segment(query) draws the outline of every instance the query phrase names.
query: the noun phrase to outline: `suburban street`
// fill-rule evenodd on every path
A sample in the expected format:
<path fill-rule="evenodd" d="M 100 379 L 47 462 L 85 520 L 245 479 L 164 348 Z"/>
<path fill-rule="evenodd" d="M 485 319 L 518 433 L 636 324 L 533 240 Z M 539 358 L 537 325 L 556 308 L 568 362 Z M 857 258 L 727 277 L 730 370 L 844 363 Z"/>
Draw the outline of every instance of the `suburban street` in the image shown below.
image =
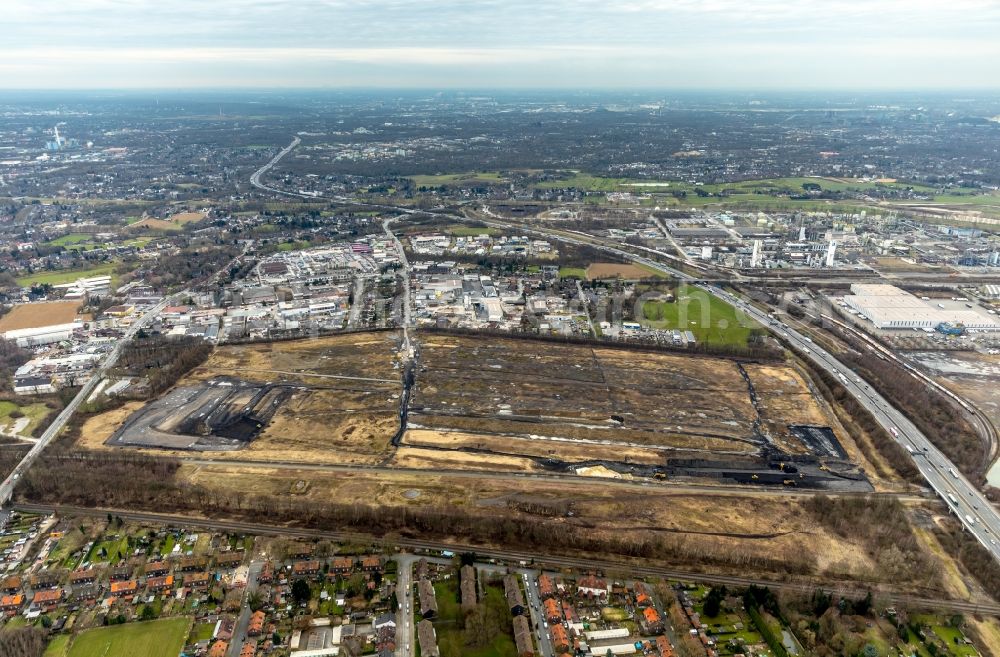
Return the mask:
<path fill-rule="evenodd" d="M 396 639 L 396 657 L 408 657 L 415 653 L 415 649 L 409 647 L 415 643 L 415 636 L 413 618 L 414 612 L 412 603 L 413 599 L 413 587 L 412 576 L 414 562 L 420 558 L 410 554 L 400 554 L 395 557 L 398 565 L 396 589 L 399 606 L 397 614 Z"/>
<path fill-rule="evenodd" d="M 248 603 L 249 598 L 256 590 L 258 585 L 257 579 L 264 564 L 264 560 L 254 559 L 249 566 L 246 587 L 243 594 L 241 610 L 234 628 L 233 638 L 229 645 L 227 653 L 229 657 L 239 657 L 246 635 L 252 612 Z"/>

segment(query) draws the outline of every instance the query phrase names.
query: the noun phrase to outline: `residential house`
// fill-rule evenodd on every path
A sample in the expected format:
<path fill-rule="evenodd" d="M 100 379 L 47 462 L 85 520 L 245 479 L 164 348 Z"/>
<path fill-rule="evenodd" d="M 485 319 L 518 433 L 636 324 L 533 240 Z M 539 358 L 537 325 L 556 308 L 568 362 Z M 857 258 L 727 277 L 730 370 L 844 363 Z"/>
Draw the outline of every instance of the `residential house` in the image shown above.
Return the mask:
<path fill-rule="evenodd" d="M 93 583 L 97 577 L 97 573 L 96 569 L 89 568 L 87 569 L 77 569 L 70 573 L 69 580 L 73 586 L 84 585 Z"/>
<path fill-rule="evenodd" d="M 422 618 L 427 619 L 435 617 L 437 613 L 437 605 L 434 588 L 430 580 L 423 578 L 418 581 L 418 588 L 419 608 Z"/>
<path fill-rule="evenodd" d="M 183 575 L 183 586 L 187 588 L 196 589 L 202 589 L 207 587 L 211 580 L 211 576 L 207 573 L 192 573 Z"/>
<path fill-rule="evenodd" d="M 132 573 L 132 567 L 126 565 L 113 568 L 110 574 L 110 579 L 113 581 L 119 581 L 130 580 Z"/>
<path fill-rule="evenodd" d="M 538 586 L 540 597 L 544 599 L 553 597 L 557 594 L 553 580 L 549 575 L 541 574 L 538 578 Z"/>
<path fill-rule="evenodd" d="M 338 575 L 347 575 L 353 572 L 355 563 L 353 558 L 349 557 L 335 557 L 332 562 L 329 571 L 329 575 L 332 577 Z"/>
<path fill-rule="evenodd" d="M 125 581 L 116 581 L 111 583 L 110 590 L 111 595 L 115 597 L 127 597 L 135 594 L 138 590 L 138 584 L 136 580 L 127 580 Z"/>
<path fill-rule="evenodd" d="M 241 551 L 229 551 L 216 555 L 216 566 L 222 568 L 233 568 L 239 566 L 243 561 L 245 552 Z"/>
<path fill-rule="evenodd" d="M 319 573 L 321 568 L 321 563 L 317 560 L 311 560 L 309 561 L 300 561 L 293 564 L 292 569 L 292 574 L 298 577 L 313 576 Z"/>
<path fill-rule="evenodd" d="M 550 626 L 550 635 L 553 648 L 559 653 L 568 652 L 570 647 L 569 637 L 564 627 L 560 624 L 555 624 Z"/>
<path fill-rule="evenodd" d="M 254 657 L 256 653 L 256 643 L 248 641 L 243 644 L 240 654 L 240 657 Z"/>
<path fill-rule="evenodd" d="M 147 579 L 147 588 L 150 593 L 159 593 L 167 591 L 173 588 L 174 582 L 174 575 L 167 575 L 165 576 L 155 577 Z"/>
<path fill-rule="evenodd" d="M 396 626 L 396 621 L 394 615 L 391 613 L 385 613 L 375 618 L 373 625 L 373 629 L 377 631 L 383 628 L 390 628 L 394 630 Z"/>
<path fill-rule="evenodd" d="M 203 571 L 206 569 L 208 561 L 206 557 L 202 556 L 187 556 L 180 559 L 179 563 L 179 567 L 182 572 L 190 572 Z"/>
<path fill-rule="evenodd" d="M 593 576 L 587 576 L 577 581 L 577 591 L 579 595 L 594 598 L 606 598 L 610 590 L 607 581 Z"/>
<path fill-rule="evenodd" d="M 363 558 L 361 567 L 364 572 L 382 572 L 383 566 L 382 558 L 376 555 L 368 556 Z"/>
<path fill-rule="evenodd" d="M 22 578 L 17 575 L 11 575 L 0 581 L 0 592 L 10 594 L 16 593 L 21 590 L 23 585 Z"/>
<path fill-rule="evenodd" d="M 52 588 L 57 587 L 60 579 L 60 574 L 53 570 L 44 570 L 33 574 L 30 578 L 31 589 Z"/>
<path fill-rule="evenodd" d="M 525 603 L 518 579 L 516 575 L 510 574 L 505 576 L 503 580 L 506 599 L 512 614 L 517 615 L 523 614 L 525 610 Z"/>
<path fill-rule="evenodd" d="M 0 597 L 0 611 L 5 613 L 16 612 L 22 607 L 25 600 L 25 595 L 22 593 L 18 593 L 14 594 L 7 594 Z"/>
<path fill-rule="evenodd" d="M 672 645 L 668 637 L 664 635 L 661 635 L 656 638 L 656 646 L 659 653 L 659 657 L 675 657 L 675 653 Z"/>
<path fill-rule="evenodd" d="M 274 573 L 274 569 L 273 565 L 269 560 L 263 564 L 257 578 L 258 583 L 265 584 L 273 582 Z"/>
<path fill-rule="evenodd" d="M 647 607 L 642 610 L 640 618 L 640 625 L 645 633 L 652 634 L 662 632 L 664 627 L 662 619 L 656 609 L 652 607 Z"/>
<path fill-rule="evenodd" d="M 461 591 L 461 607 L 463 611 L 470 610 L 476 606 L 477 600 L 477 580 L 475 568 L 470 565 L 464 565 L 460 571 L 461 583 L 460 587 Z"/>
<path fill-rule="evenodd" d="M 421 620 L 417 625 L 417 635 L 421 657 L 440 657 L 440 652 L 436 640 L 436 633 L 432 623 L 428 620 Z"/>
<path fill-rule="evenodd" d="M 247 631 L 247 636 L 258 636 L 262 634 L 264 630 L 265 614 L 263 611 L 258 611 L 253 613 L 250 620 Z"/>
<path fill-rule="evenodd" d="M 513 617 L 513 626 L 516 649 L 519 657 L 534 657 L 535 654 L 529 621 L 525 615 L 518 615 Z"/>
<path fill-rule="evenodd" d="M 228 642 L 219 640 L 219 641 L 214 642 L 205 657 L 226 657 L 228 649 Z"/>
<path fill-rule="evenodd" d="M 145 568 L 145 574 L 150 577 L 156 577 L 166 575 L 170 569 L 170 565 L 165 561 L 155 561 L 147 564 Z"/>
<path fill-rule="evenodd" d="M 558 601 L 550 598 L 543 601 L 543 615 L 546 620 L 551 623 L 559 623 L 562 619 L 561 608 Z"/>
<path fill-rule="evenodd" d="M 54 609 L 62 599 L 63 590 L 57 589 L 35 591 L 31 603 L 33 607 L 44 611 Z"/>

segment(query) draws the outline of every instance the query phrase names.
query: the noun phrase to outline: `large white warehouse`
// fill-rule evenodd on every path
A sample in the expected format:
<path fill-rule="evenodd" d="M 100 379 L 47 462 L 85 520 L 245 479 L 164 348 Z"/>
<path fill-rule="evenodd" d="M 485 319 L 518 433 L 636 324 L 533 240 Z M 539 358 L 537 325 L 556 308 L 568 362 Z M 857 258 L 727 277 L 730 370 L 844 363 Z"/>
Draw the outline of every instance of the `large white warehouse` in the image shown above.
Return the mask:
<path fill-rule="evenodd" d="M 968 329 L 989 330 L 1000 330 L 1000 324 L 995 318 L 972 309 L 940 307 L 932 301 L 926 301 L 894 286 L 882 284 L 851 284 L 851 295 L 846 295 L 843 299 L 848 306 L 870 321 L 877 329 L 903 329 L 934 328 L 943 323 L 959 324 Z"/>

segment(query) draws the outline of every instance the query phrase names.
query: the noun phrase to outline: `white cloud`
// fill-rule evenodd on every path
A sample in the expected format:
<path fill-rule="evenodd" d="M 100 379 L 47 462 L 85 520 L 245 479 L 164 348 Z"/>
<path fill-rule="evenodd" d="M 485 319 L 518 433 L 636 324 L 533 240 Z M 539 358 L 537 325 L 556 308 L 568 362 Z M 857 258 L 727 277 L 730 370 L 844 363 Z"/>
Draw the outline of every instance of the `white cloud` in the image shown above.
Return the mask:
<path fill-rule="evenodd" d="M 890 86 L 994 84 L 1000 29 L 1000 3 L 980 0 L 614 0 L 3 0 L 4 41 L 0 43 L 0 86 L 37 86 L 38 76 L 58 84 L 107 86 L 108 80 L 124 85 L 229 82 L 254 83 L 248 64 L 265 65 L 275 80 L 293 79 L 304 84 L 327 85 L 346 80 L 386 86 L 413 78 L 448 86 L 505 84 L 601 86 L 629 80 L 628 70 L 657 74 L 651 85 L 710 80 L 725 85 L 794 87 L 824 79 L 834 86 L 874 85 L 874 74 Z M 413 76 L 414 67 L 432 67 L 439 77 Z M 282 77 L 278 65 L 296 67 Z M 319 65 L 336 65 L 333 71 L 323 71 Z M 146 70 L 132 79 L 141 64 Z"/>

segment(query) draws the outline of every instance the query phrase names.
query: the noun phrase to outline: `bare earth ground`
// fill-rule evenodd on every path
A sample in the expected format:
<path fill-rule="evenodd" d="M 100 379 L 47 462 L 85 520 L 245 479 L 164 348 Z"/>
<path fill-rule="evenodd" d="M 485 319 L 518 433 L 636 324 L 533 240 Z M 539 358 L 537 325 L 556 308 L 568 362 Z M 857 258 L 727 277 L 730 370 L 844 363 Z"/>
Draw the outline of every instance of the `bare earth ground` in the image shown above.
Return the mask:
<path fill-rule="evenodd" d="M 343 464 L 373 464 L 385 458 L 390 439 L 398 427 L 397 417 L 401 385 L 399 374 L 393 367 L 397 335 L 387 332 L 341 335 L 298 341 L 221 347 L 215 350 L 206 363 L 179 381 L 177 386 L 184 386 L 225 375 L 260 381 L 283 381 L 314 386 L 307 390 L 296 391 L 249 446 L 237 451 L 197 452 L 203 458 Z M 130 414 L 142 406 L 142 402 L 130 402 L 121 408 L 89 418 L 83 423 L 79 445 L 91 449 L 105 449 L 104 443 Z M 188 452 L 155 450 L 159 454 L 192 455 Z M 328 375 L 362 378 L 333 378 Z"/>
<path fill-rule="evenodd" d="M 8 331 L 29 328 L 34 328 L 71 323 L 77 316 L 77 311 L 80 306 L 80 301 L 51 301 L 47 302 L 15 305 L 9 312 L 0 319 L 0 333 Z"/>
<path fill-rule="evenodd" d="M 448 447 L 456 444 L 456 434 L 463 436 L 463 447 L 480 443 L 472 436 L 503 435 L 508 452 L 526 449 L 524 455 L 551 455 L 561 459 L 589 443 L 604 447 L 603 454 L 618 448 L 633 450 L 628 456 L 644 463 L 657 462 L 656 447 L 685 451 L 696 450 L 747 454 L 755 451 L 753 425 L 757 412 L 751 400 L 749 388 L 736 363 L 724 359 L 509 340 L 429 335 L 421 338 L 421 367 L 411 402 L 411 427 L 425 431 L 405 443 Z M 834 425 L 835 432 L 839 429 L 812 394 L 804 379 L 789 365 L 750 365 L 745 369 L 757 393 L 763 427 L 767 434 L 790 453 L 805 453 L 806 447 L 788 431 L 788 424 Z"/>

